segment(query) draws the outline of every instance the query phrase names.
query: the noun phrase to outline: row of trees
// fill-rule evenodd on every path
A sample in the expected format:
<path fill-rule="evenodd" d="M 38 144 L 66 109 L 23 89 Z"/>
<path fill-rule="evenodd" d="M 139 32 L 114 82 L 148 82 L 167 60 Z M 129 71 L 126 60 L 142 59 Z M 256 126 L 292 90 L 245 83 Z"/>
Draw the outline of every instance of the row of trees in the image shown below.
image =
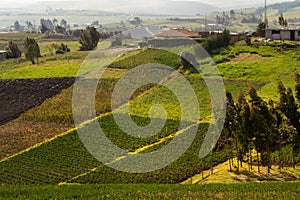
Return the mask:
<path fill-rule="evenodd" d="M 84 51 L 88 50 L 92 50 L 97 47 L 100 37 L 100 33 L 93 27 L 87 27 L 86 30 L 81 30 L 80 35 L 80 39 L 79 43 L 81 44 L 80 49 L 80 50 Z M 26 37 L 23 43 L 25 57 L 26 59 L 31 61 L 33 63 L 31 64 L 39 63 L 39 57 L 41 57 L 41 54 L 39 45 L 35 39 Z M 10 41 L 7 47 L 8 54 L 8 58 L 20 58 L 22 54 L 22 53 L 18 46 L 15 42 L 11 41 Z M 56 48 L 56 53 L 60 53 L 69 52 L 70 50 L 67 45 L 62 44 Z"/>
<path fill-rule="evenodd" d="M 214 50 L 224 47 L 227 47 L 230 43 L 231 38 L 230 33 L 230 31 L 226 29 L 224 29 L 224 31 L 222 33 L 218 34 L 218 33 L 211 37 L 207 39 L 205 43 L 203 44 L 203 48 L 205 48 L 207 52 L 211 54 L 213 51 Z"/>
<path fill-rule="evenodd" d="M 265 22 L 260 22 L 257 27 L 256 30 L 256 36 L 261 37 L 265 37 L 265 30 L 267 27 Z M 278 24 L 282 26 L 283 27 L 288 27 L 288 22 L 287 18 L 284 17 L 282 13 L 281 13 L 279 17 L 278 18 Z"/>
<path fill-rule="evenodd" d="M 267 102 L 260 97 L 252 86 L 248 86 L 246 98 L 241 91 L 237 96 L 236 102 L 235 103 L 230 92 L 226 92 L 227 102 L 227 109 L 226 118 L 222 135 L 219 144 L 219 148 L 227 145 L 230 146 L 231 152 L 230 158 L 238 157 L 237 168 L 239 171 L 239 165 L 242 165 L 244 158 L 248 155 L 250 160 L 251 170 L 252 168 L 252 150 L 256 149 L 257 153 L 256 163 L 257 161 L 258 170 L 260 166 L 259 154 L 261 154 L 261 163 L 268 166 L 268 174 L 272 166 L 271 155 L 272 152 L 279 151 L 280 161 L 279 166 L 282 167 L 284 166 L 281 150 L 285 147 L 292 147 L 292 158 L 291 163 L 295 168 L 295 155 L 300 151 L 300 113 L 298 109 L 299 107 L 295 99 L 291 88 L 286 88 L 280 80 L 278 83 L 278 92 L 280 96 L 280 101 L 276 106 L 272 100 Z M 300 103 L 300 75 L 295 72 L 296 87 L 295 85 L 296 98 Z M 231 168 L 232 163 L 231 161 L 230 166 Z"/>
<path fill-rule="evenodd" d="M 33 65 L 34 63 L 35 65 L 35 60 L 36 58 L 38 64 L 39 60 L 38 59 L 41 55 L 39 46 L 35 39 L 26 37 L 23 44 L 24 48 L 25 57 L 26 59 L 31 61 Z M 20 58 L 22 55 L 22 51 L 21 51 L 16 43 L 12 41 L 9 41 L 7 48 L 8 54 L 8 58 Z"/>

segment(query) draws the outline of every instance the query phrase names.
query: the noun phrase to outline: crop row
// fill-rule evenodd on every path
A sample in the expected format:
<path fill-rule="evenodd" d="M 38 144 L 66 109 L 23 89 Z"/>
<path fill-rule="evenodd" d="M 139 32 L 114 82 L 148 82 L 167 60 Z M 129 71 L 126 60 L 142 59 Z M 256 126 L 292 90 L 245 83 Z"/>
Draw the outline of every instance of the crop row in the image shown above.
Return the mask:
<path fill-rule="evenodd" d="M 78 136 L 76 131 L 74 131 L 62 136 L 48 142 L 44 143 L 37 147 L 5 160 L 0 163 L 0 184 L 56 184 L 65 181 L 85 172 L 100 165 L 100 164 L 85 148 Z M 132 137 L 120 130 L 114 120 L 112 115 L 108 115 L 99 119 L 99 123 L 107 136 L 114 144 L 128 151 L 132 151 L 149 144 L 154 143 L 174 132 L 178 129 L 178 122 L 173 120 L 167 120 L 165 126 L 157 135 L 143 139 Z M 137 121 L 141 123 L 146 123 L 148 119 L 139 117 L 131 116 Z"/>
<path fill-rule="evenodd" d="M 152 184 L 144 185 L 124 185 L 115 184 L 107 185 L 73 185 L 51 186 L 20 186 L 14 187 L 0 186 L 0 198 L 7 199 L 15 198 L 24 199 L 106 199 L 175 199 L 255 199 L 298 199 L 299 196 L 300 184 L 293 182 L 264 182 L 262 183 L 251 183 L 229 184 L 216 184 L 194 185 L 156 185 Z"/>
<path fill-rule="evenodd" d="M 91 184 L 100 183 L 116 183 L 118 184 L 125 183 L 179 183 L 187 179 L 192 176 L 201 172 L 202 170 L 209 169 L 211 165 L 215 165 L 221 162 L 223 162 L 227 159 L 227 155 L 226 151 L 221 152 L 221 151 L 214 152 L 203 159 L 199 159 L 199 152 L 202 142 L 207 130 L 208 124 L 200 124 L 199 126 L 198 133 L 194 140 L 192 144 L 189 148 L 179 159 L 168 166 L 162 169 L 151 172 L 145 173 L 130 173 L 122 172 L 101 164 L 97 169 L 86 174 L 70 180 L 68 183 L 87 183 Z M 169 142 L 169 140 L 158 145 L 153 147 L 153 149 L 147 149 L 147 152 L 155 150 L 163 146 Z M 138 164 L 134 167 L 138 170 L 140 166 Z M 157 158 L 160 159 L 165 159 L 163 158 Z"/>

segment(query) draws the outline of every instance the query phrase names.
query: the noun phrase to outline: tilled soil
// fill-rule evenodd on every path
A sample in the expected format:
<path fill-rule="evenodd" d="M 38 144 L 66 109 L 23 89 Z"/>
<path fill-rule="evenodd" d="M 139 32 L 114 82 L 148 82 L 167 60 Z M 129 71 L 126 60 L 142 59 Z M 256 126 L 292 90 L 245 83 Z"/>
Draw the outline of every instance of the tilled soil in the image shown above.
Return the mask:
<path fill-rule="evenodd" d="M 41 104 L 48 98 L 50 98 L 57 94 L 61 92 L 61 90 L 69 87 L 73 85 L 75 78 L 72 77 L 68 78 L 54 78 L 32 79 L 27 79 L 5 80 L 0 80 L 0 125 L 3 125 L 19 117 L 23 113 L 28 110 Z"/>

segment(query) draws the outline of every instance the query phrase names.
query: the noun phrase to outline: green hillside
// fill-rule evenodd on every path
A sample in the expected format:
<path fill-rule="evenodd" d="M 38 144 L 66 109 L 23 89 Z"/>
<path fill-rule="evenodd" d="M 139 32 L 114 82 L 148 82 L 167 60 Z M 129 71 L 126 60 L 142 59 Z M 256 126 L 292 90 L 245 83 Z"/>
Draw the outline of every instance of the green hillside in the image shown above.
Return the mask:
<path fill-rule="evenodd" d="M 279 183 L 222 184 L 189 186 L 174 185 L 199 177 L 201 173 L 227 161 L 229 156 L 236 155 L 231 146 L 226 143 L 227 138 L 223 138 L 209 155 L 202 159 L 199 158 L 199 151 L 209 125 L 212 121 L 210 95 L 205 82 L 203 76 L 214 78 L 215 74 L 207 66 L 207 60 L 200 60 L 203 75 L 196 74 L 184 69 L 179 56 L 166 51 L 154 49 L 132 49 L 125 54 L 122 47 L 108 52 L 107 59 L 102 60 L 102 65 L 109 64 L 97 88 L 95 96 L 96 101 L 95 106 L 96 113 L 99 117 L 86 122 L 79 129 L 88 133 L 93 124 L 99 123 L 107 136 L 115 145 L 127 151 L 107 163 L 101 163 L 90 154 L 78 136 L 78 130 L 72 128 L 73 119 L 72 112 L 72 87 L 62 90 L 60 94 L 46 100 L 42 104 L 23 113 L 20 117 L 0 129 L 6 132 L 6 140 L 14 140 L 14 135 L 9 134 L 16 125 L 29 141 L 31 133 L 49 136 L 44 139 L 29 145 L 20 140 L 16 141 L 11 150 L 1 155 L 0 168 L 0 198 L 37 198 L 36 191 L 44 191 L 38 198 L 75 198 L 88 199 L 109 197 L 114 199 L 135 198 L 163 199 L 168 198 L 180 199 L 185 198 L 217 198 L 230 199 L 235 198 L 268 199 L 281 198 L 296 199 L 299 192 L 299 182 Z M 265 100 L 273 99 L 276 105 L 280 100 L 277 91 L 277 81 L 282 80 L 285 85 L 294 88 L 295 84 L 293 77 L 295 71 L 300 71 L 300 46 L 294 43 L 258 43 L 248 46 L 242 41 L 226 48 L 215 50 L 212 55 L 223 78 L 226 90 L 231 92 L 235 100 L 239 90 L 246 94 L 247 86 L 252 85 Z M 176 97 L 168 88 L 153 83 L 139 88 L 133 95 L 129 104 L 132 120 L 142 127 L 150 124 L 149 111 L 151 106 L 159 104 L 165 108 L 167 119 L 162 129 L 155 135 L 148 138 L 136 138 L 129 135 L 118 127 L 111 112 L 111 97 L 114 87 L 121 76 L 135 67 L 149 63 L 161 63 L 181 72 L 183 76 L 190 84 L 199 100 L 200 112 L 199 121 L 190 122 L 187 118 L 181 119 L 180 103 Z M 71 46 L 72 51 L 63 55 L 52 55 L 47 46 L 52 43 L 48 41 L 40 41 L 43 55 L 39 65 L 32 65 L 28 62 L 21 59 L 11 59 L 0 63 L 0 79 L 63 77 L 74 77 L 89 52 L 79 52 L 77 43 L 73 41 L 64 41 Z M 106 166 L 112 163 L 116 165 L 124 163 L 133 156 L 153 152 L 163 147 L 171 144 L 174 139 L 190 133 L 193 129 L 198 133 L 188 149 L 179 159 L 162 169 L 146 173 L 126 173 Z M 291 167 L 291 149 L 288 144 L 285 148 L 271 152 L 275 168 L 283 153 L 287 161 L 286 168 Z M 51 135 L 42 131 L 41 127 L 50 130 L 49 126 L 63 128 L 53 130 Z M 122 107 L 116 110 L 117 115 L 124 116 Z M 161 160 L 168 158 L 171 151 L 161 156 Z M 153 121 L 162 121 L 162 116 L 156 116 Z M 228 170 L 224 169 L 220 177 L 224 177 Z M 91 71 L 96 68 L 92 67 L 82 73 Z M 114 62 L 110 63 L 112 57 L 117 57 Z M 145 167 L 137 164 L 136 169 Z M 86 83 L 95 79 L 85 79 Z M 179 129 L 181 121 L 184 125 Z M 157 185 L 159 184 L 175 184 L 173 185 Z M 90 88 L 80 88 L 85 91 Z M 219 174 L 215 173 L 212 178 Z M 294 180 L 300 179 L 295 176 Z M 250 162 L 246 159 L 244 163 Z"/>

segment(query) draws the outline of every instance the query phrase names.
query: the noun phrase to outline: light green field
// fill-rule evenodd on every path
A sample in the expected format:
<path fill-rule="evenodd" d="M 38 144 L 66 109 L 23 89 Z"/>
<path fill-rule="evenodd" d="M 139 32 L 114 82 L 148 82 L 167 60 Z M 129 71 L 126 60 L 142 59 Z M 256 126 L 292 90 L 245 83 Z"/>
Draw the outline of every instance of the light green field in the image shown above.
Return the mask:
<path fill-rule="evenodd" d="M 288 200 L 299 199 L 300 184 L 296 182 L 282 183 L 275 183 L 270 182 L 266 183 L 221 184 L 193 185 L 137 185 L 127 184 L 129 185 L 111 185 L 107 184 L 103 185 L 75 185 L 53 186 L 19 186 L 15 187 L 9 186 L 0 186 L 0 198 L 7 199 L 87 199 L 151 199 L 155 200 L 164 199 L 226 199 L 230 200 L 233 199 L 275 199 L 290 199 Z"/>

